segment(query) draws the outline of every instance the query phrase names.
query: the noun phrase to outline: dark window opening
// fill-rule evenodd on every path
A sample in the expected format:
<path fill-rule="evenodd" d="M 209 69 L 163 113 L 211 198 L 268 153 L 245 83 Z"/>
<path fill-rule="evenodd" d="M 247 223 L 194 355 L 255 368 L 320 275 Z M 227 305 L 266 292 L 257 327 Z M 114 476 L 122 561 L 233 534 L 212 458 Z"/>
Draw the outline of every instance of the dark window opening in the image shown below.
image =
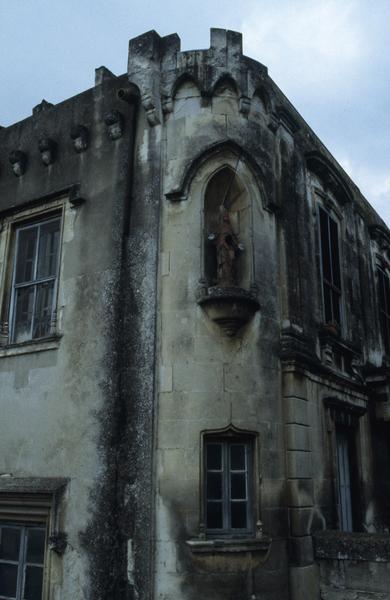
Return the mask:
<path fill-rule="evenodd" d="M 390 354 L 390 287 L 388 274 L 379 267 L 378 272 L 379 303 L 379 308 L 383 341 L 386 354 Z"/>
<path fill-rule="evenodd" d="M 18 227 L 15 233 L 15 260 L 13 276 L 11 304 L 10 308 L 11 340 L 17 343 L 49 336 L 52 330 L 56 296 L 59 261 L 60 239 L 60 216 L 42 221 Z"/>
<path fill-rule="evenodd" d="M 324 308 L 324 315 L 325 323 L 332 324 L 341 325 L 341 281 L 340 260 L 338 230 L 338 224 L 325 210 L 319 207 L 320 223 L 321 262 L 322 276 L 322 281 Z"/>
<path fill-rule="evenodd" d="M 44 527 L 40 526 L 16 524 L 12 523 L 2 523 L 0 527 L 0 599 L 15 600 L 42 600 L 43 576 L 46 531 Z"/>
<path fill-rule="evenodd" d="M 205 496 L 205 520 L 206 530 L 211 533 L 234 534 L 248 533 L 254 529 L 251 516 L 252 478 L 252 444 L 250 440 L 233 437 L 228 439 L 212 437 L 206 438 L 205 447 L 205 464 L 204 468 L 205 478 L 204 484 Z"/>
<path fill-rule="evenodd" d="M 356 441 L 356 437 L 358 422 L 358 416 L 346 411 L 334 410 L 333 415 L 335 423 L 336 449 L 337 469 L 337 499 L 339 510 L 339 525 L 341 530 L 347 532 L 358 531 L 360 528 L 360 513 L 357 460 Z"/>

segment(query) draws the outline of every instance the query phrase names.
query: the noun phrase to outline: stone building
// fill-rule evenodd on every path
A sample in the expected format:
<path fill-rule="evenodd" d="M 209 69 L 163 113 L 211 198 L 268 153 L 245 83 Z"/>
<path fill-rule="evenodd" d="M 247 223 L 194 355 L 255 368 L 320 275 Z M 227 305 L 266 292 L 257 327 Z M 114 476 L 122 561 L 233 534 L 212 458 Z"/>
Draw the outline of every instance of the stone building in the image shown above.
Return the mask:
<path fill-rule="evenodd" d="M 390 598 L 390 444 L 389 440 L 390 292 L 390 232 L 354 184 L 271 79 L 265 66 L 243 55 L 241 34 L 212 28 L 210 49 L 182 52 L 177 34 L 161 38 L 154 30 L 130 41 L 128 72 L 118 77 L 103 67 L 96 70 L 96 86 L 55 106 L 43 100 L 26 120 L 0 130 L 0 598 L 39 600 L 261 600 L 382 600 Z"/>

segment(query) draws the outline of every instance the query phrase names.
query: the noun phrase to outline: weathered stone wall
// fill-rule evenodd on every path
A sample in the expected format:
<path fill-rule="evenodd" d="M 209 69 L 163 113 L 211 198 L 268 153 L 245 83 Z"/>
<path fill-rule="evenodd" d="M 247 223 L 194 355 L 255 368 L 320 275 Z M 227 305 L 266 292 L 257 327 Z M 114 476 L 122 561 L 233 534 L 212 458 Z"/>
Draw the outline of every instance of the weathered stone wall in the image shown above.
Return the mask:
<path fill-rule="evenodd" d="M 26 220 L 34 218 L 36 208 L 49 211 L 57 203 L 63 212 L 63 225 L 58 297 L 57 331 L 54 340 L 32 344 L 0 346 L 0 473 L 27 479 L 57 477 L 68 478 L 68 483 L 59 510 L 59 526 L 68 536 L 68 547 L 63 557 L 52 556 L 52 568 L 48 576 L 51 598 L 113 598 L 123 583 L 119 569 L 117 524 L 117 478 L 118 408 L 119 403 L 117 358 L 121 342 L 121 331 L 118 325 L 118 308 L 121 302 L 122 242 L 128 213 L 133 139 L 133 107 L 118 100 L 116 90 L 126 84 L 126 77 L 117 78 L 100 68 L 96 87 L 59 105 L 45 108 L 24 121 L 0 131 L 0 221 L 2 225 L 0 236 L 0 279 L 5 293 L 5 278 L 10 260 L 5 243 L 11 233 L 12 219 L 23 208 Z M 123 132 L 117 139 L 111 139 L 105 120 L 106 112 L 120 109 L 123 116 Z M 56 143 L 55 161 L 47 167 L 42 162 L 38 142 L 43 135 Z M 24 152 L 27 160 L 24 173 L 17 178 L 12 171 L 8 155 L 15 150 Z M 71 137 L 72 128 L 80 125 L 87 128 L 86 148 L 78 152 Z M 75 189 L 84 201 L 79 207 L 71 203 Z"/>
<path fill-rule="evenodd" d="M 154 199 L 161 204 L 159 247 L 156 387 L 156 407 L 150 411 L 155 423 L 156 541 L 154 594 L 165 599 L 198 597 L 199 591 L 215 598 L 260 596 L 267 597 L 318 598 L 319 575 L 313 552 L 312 532 L 337 525 L 334 460 L 326 399 L 332 398 L 363 413 L 367 410 L 369 393 L 361 366 L 368 362 L 378 367 L 382 358 L 375 296 L 365 302 L 367 286 L 375 289 L 370 227 L 380 223 L 367 202 L 267 75 L 266 68 L 242 55 L 241 38 L 237 33 L 212 29 L 210 50 L 181 52 L 177 35 L 160 38 L 153 31 L 130 41 L 129 79 L 139 87 L 144 115 L 138 134 L 138 168 L 147 169 L 154 162 Z M 263 564 L 235 560 L 225 554 L 200 559 L 186 542 L 197 537 L 201 527 L 201 457 L 202 433 L 221 429 L 230 425 L 258 433 L 260 450 L 255 479 L 259 478 L 258 513 L 273 540 L 268 560 Z M 251 242 L 246 248 L 252 267 L 251 291 L 256 294 L 261 307 L 251 322 L 233 339 L 226 339 L 198 303 L 206 287 L 204 267 L 204 202 L 207 183 L 219 168 L 230 167 L 247 191 L 252 206 Z M 340 214 L 342 268 L 345 273 L 343 342 L 340 347 L 321 333 L 322 313 L 317 204 L 326 196 Z M 359 422 L 361 468 L 362 523 L 370 527 L 377 511 L 373 499 L 370 410 Z M 332 363 L 340 353 L 343 363 Z"/>
<path fill-rule="evenodd" d="M 321 582 L 321 600 L 387 600 L 390 596 L 390 557 L 389 553 L 390 547 L 389 536 L 370 534 L 345 534 L 338 532 L 324 532 L 315 537 L 316 556 L 320 566 Z"/>
<path fill-rule="evenodd" d="M 386 492 L 390 484 L 383 455 L 390 416 L 388 364 L 381 341 L 374 269 L 389 252 L 389 234 L 381 220 L 268 75 L 266 67 L 243 55 L 241 34 L 213 28 L 208 50 L 181 52 L 177 34 L 162 38 L 152 31 L 130 41 L 128 74 L 117 78 L 104 68 L 97 69 L 97 86 L 53 108 L 42 102 L 30 118 L 0 131 L 0 277 L 1 287 L 0 404 L 5 418 L 0 421 L 0 473 L 21 485 L 37 485 L 45 478 L 69 479 L 60 507 L 60 525 L 70 540 L 63 558 L 53 557 L 50 573 L 51 593 L 56 600 L 75 598 L 150 600 L 192 600 L 202 595 L 211 600 L 320 600 L 320 579 L 323 598 L 385 598 L 378 576 L 388 578 L 387 561 L 364 557 L 319 556 L 313 547 L 313 533 L 338 526 L 333 412 L 335 405 L 356 415 L 361 529 L 388 532 L 389 522 Z M 54 206 L 63 207 L 63 230 L 56 337 L 36 345 L 4 344 L 7 264 L 13 217 L 23 211 L 26 219 Z M 204 433 L 229 428 L 254 435 L 252 525 L 251 539 L 214 541 L 204 536 L 202 497 L 202 446 Z M 206 269 L 206 197 L 210 180 L 223 169 L 232 174 L 242 202 L 231 217 L 244 248 L 240 261 L 240 298 L 249 302 L 253 314 L 233 337 L 214 321 L 206 301 L 222 290 L 212 290 Z M 329 206 L 338 218 L 343 277 L 343 324 L 341 330 L 324 329 L 321 291 L 318 204 Z M 49 139 L 55 160 L 45 166 L 41 150 Z M 9 162 L 18 159 L 23 172 L 16 177 Z M 83 148 L 74 148 L 76 132 L 85 136 Z"/>

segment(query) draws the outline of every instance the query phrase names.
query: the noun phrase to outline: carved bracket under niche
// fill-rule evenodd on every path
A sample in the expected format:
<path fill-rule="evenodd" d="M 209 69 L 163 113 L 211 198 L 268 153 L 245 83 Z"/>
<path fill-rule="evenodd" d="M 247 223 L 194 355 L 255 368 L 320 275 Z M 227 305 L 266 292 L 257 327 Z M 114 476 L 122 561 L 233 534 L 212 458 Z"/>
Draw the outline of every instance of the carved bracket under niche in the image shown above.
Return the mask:
<path fill-rule="evenodd" d="M 242 327 L 244 327 L 254 316 L 259 309 L 260 305 L 255 295 L 251 292 L 238 287 L 233 287 L 227 288 L 214 286 L 216 287 L 203 288 L 198 300 L 198 304 L 202 307 L 208 318 L 220 327 L 223 334 L 227 337 L 234 337 Z"/>

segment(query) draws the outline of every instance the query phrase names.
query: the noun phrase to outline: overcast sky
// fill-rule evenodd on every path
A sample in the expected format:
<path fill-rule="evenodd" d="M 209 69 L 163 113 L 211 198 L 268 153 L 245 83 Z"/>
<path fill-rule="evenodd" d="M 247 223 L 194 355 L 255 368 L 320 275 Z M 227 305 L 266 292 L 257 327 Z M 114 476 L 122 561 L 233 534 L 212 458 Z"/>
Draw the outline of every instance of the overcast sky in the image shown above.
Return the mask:
<path fill-rule="evenodd" d="M 96 67 L 104 65 L 118 75 L 126 71 L 128 39 L 153 28 L 161 35 L 176 32 L 181 36 L 183 50 L 209 47 L 209 27 L 220 27 L 241 31 L 244 36 L 244 52 L 267 66 L 270 75 L 349 174 L 390 226 L 390 0 L 187 0 L 183 2 L 174 0 L 0 0 L 0 125 L 6 126 L 30 115 L 32 107 L 44 98 L 54 103 L 61 101 L 92 86 Z"/>

